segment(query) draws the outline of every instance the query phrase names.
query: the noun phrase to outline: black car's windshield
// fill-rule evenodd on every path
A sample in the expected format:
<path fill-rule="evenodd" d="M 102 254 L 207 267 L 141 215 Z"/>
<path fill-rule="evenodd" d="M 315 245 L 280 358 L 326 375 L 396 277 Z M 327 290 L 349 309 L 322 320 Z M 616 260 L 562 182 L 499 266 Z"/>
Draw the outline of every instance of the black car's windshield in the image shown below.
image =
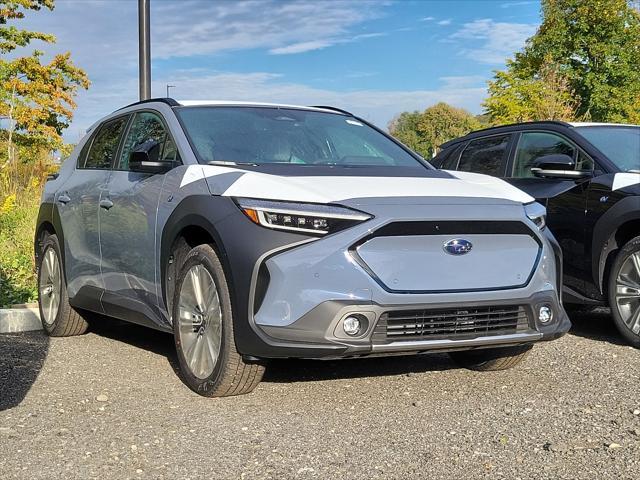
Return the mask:
<path fill-rule="evenodd" d="M 640 171 L 640 127 L 632 126 L 582 126 L 575 129 L 592 144 L 608 157 L 608 159 L 618 167 L 621 171 Z"/>
<path fill-rule="evenodd" d="M 318 165 L 357 166 L 418 167 L 425 168 L 423 164 L 384 135 L 354 118 L 345 115 L 298 109 L 270 107 L 184 107 L 176 110 L 201 162 L 225 162 L 259 164 Z"/>

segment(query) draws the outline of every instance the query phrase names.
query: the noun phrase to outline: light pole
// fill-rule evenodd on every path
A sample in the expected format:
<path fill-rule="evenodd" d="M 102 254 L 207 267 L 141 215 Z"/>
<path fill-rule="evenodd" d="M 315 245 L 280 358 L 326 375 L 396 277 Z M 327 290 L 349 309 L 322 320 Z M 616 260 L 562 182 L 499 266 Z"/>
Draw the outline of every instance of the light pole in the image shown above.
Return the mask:
<path fill-rule="evenodd" d="M 175 85 L 171 85 L 167 84 L 166 87 L 166 98 L 170 98 L 170 94 L 169 93 L 170 88 L 175 88 Z"/>
<path fill-rule="evenodd" d="M 146 100 L 151 98 L 151 69 L 150 46 L 150 9 L 149 4 L 150 0 L 138 0 L 138 15 L 139 37 L 139 94 L 140 100 Z"/>

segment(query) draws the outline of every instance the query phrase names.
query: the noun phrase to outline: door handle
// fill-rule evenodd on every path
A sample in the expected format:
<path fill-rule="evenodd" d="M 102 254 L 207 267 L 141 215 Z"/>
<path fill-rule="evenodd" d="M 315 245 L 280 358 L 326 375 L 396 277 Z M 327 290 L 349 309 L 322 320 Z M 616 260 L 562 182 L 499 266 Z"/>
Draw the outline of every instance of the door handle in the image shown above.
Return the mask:
<path fill-rule="evenodd" d="M 104 199 L 99 202 L 99 206 L 104 209 L 107 210 L 108 210 L 114 206 L 112 205 L 114 205 L 112 201 L 108 199 Z"/>
<path fill-rule="evenodd" d="M 65 205 L 71 201 L 71 198 L 66 194 L 62 194 L 58 196 L 58 202 L 64 205 Z"/>

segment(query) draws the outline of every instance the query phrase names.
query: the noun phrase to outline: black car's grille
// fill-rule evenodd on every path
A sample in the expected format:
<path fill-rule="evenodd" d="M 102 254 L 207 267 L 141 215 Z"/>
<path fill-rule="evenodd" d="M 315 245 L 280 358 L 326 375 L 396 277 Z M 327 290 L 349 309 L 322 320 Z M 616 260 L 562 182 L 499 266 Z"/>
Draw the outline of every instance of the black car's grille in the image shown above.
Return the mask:
<path fill-rule="evenodd" d="M 394 341 L 406 341 L 410 340 L 470 338 L 481 336 L 500 335 L 509 334 L 528 329 L 528 317 L 524 307 L 517 306 L 496 306 L 430 310 L 432 309 L 392 311 L 386 312 L 382 315 L 374 333 L 374 343 Z"/>

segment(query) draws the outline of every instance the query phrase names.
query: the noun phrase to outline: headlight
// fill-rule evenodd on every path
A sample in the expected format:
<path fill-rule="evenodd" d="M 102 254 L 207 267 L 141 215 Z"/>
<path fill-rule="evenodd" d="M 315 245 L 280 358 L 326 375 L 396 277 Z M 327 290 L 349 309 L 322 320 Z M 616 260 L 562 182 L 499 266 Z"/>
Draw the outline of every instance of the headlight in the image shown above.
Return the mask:
<path fill-rule="evenodd" d="M 528 218 L 536 224 L 541 231 L 546 227 L 546 209 L 542 204 L 535 202 L 524 205 L 525 212 Z"/>
<path fill-rule="evenodd" d="M 316 235 L 323 235 L 336 232 L 372 218 L 371 215 L 344 207 L 331 205 L 296 203 L 240 198 L 236 198 L 235 201 L 248 218 L 255 223 L 264 227 Z"/>

